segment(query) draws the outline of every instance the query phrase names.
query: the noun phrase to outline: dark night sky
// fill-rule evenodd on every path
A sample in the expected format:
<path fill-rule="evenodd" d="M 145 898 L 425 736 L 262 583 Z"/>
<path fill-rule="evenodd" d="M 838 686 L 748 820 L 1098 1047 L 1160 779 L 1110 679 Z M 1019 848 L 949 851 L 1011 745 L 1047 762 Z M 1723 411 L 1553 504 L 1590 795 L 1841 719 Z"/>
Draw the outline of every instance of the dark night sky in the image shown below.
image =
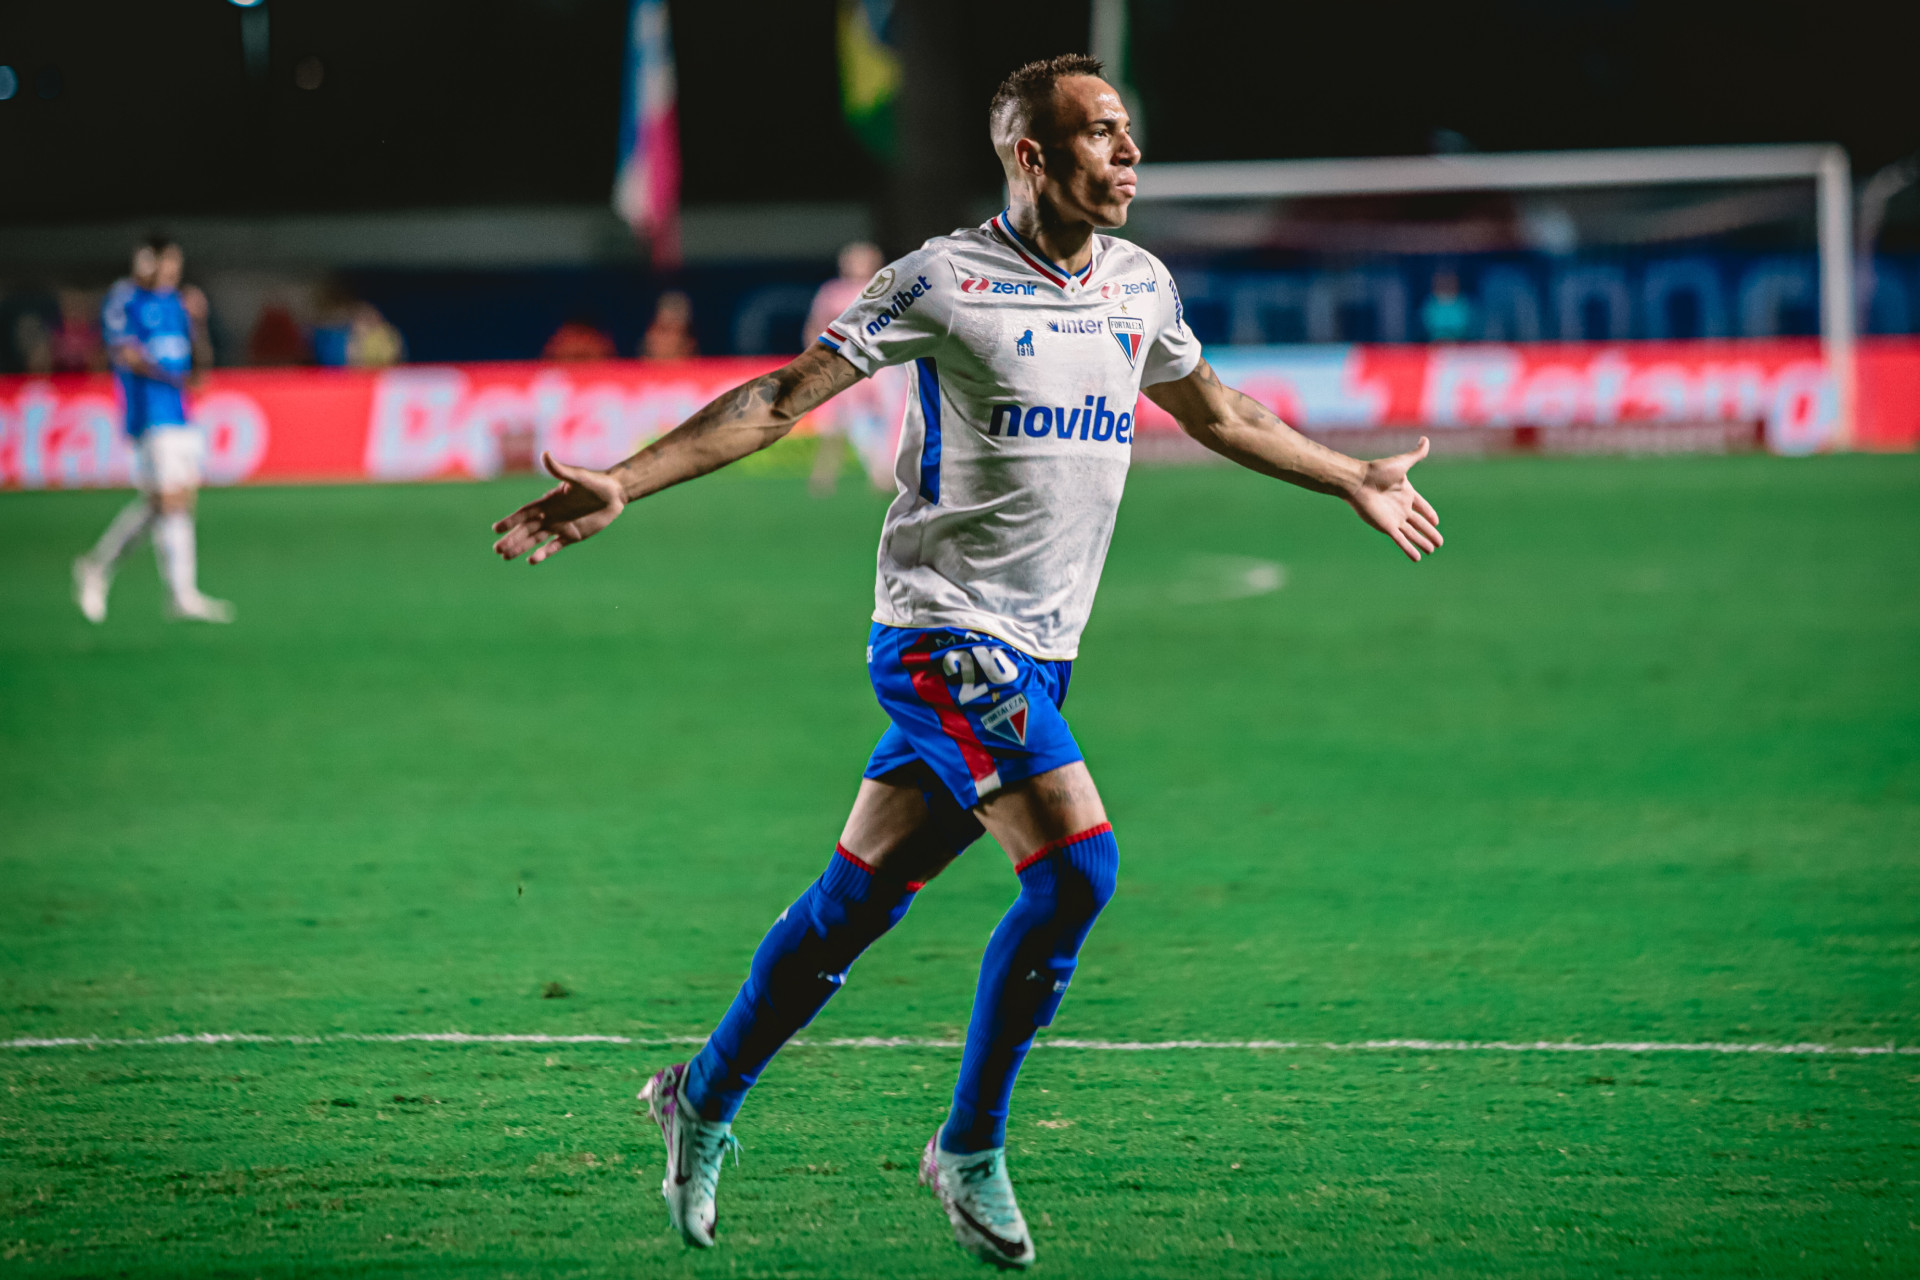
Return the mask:
<path fill-rule="evenodd" d="M 0 219 L 19 222 L 118 215 L 601 201 L 611 184 L 624 0 L 270 0 L 273 57 L 264 82 L 250 83 L 240 57 L 240 10 L 223 0 L 114 0 L 75 5 L 11 0 L 0 6 L 0 60 L 21 73 L 21 93 L 0 105 Z M 1666 0 L 1481 0 L 1477 3 L 1293 4 L 1134 0 L 1136 63 L 1155 160 L 1425 152 L 1436 129 L 1455 129 L 1483 150 L 1839 139 L 1862 174 L 1920 145 L 1920 112 L 1910 94 L 1920 6 Z M 675 3 L 688 202 L 862 199 L 879 178 L 838 120 L 831 0 L 737 3 Z M 1002 8 L 970 5 L 956 59 L 981 112 L 995 78 L 1016 60 L 1083 42 L 1088 4 L 1042 2 L 1009 24 Z M 984 193 L 997 183 L 983 131 L 978 152 L 954 158 Z M 297 88 L 293 68 L 310 55 L 326 66 L 319 89 Z"/>

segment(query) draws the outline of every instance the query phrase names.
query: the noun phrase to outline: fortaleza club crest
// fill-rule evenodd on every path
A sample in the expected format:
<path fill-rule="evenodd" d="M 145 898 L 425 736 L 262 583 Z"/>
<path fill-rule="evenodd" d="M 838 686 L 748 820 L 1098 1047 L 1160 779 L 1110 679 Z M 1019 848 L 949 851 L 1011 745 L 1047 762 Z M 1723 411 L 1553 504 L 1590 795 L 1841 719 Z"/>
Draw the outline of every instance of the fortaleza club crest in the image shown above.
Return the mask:
<path fill-rule="evenodd" d="M 1009 739 L 1024 747 L 1028 718 L 1028 704 L 1024 694 L 1016 694 L 1005 702 L 981 715 L 981 724 L 987 731 Z"/>
<path fill-rule="evenodd" d="M 1108 329 L 1120 346 L 1131 366 L 1135 365 L 1144 336 L 1144 320 L 1129 316 L 1109 316 L 1107 320 Z"/>

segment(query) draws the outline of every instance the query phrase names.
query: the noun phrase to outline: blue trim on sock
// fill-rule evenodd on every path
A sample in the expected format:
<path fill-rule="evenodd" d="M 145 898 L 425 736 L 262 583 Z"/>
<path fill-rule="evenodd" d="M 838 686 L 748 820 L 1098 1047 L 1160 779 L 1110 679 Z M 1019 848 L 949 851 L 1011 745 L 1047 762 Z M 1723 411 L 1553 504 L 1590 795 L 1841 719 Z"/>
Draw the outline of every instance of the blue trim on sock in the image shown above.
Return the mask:
<path fill-rule="evenodd" d="M 962 1155 L 1003 1146 L 1012 1089 L 1038 1028 L 1050 1024 L 1071 979 L 1078 953 L 1099 913 L 1112 896 L 1117 881 L 1118 849 L 1113 833 L 1107 828 L 1063 846 L 1020 872 L 1021 892 L 993 933 L 986 950 L 951 1110 L 939 1136 L 942 1150 Z"/>
<path fill-rule="evenodd" d="M 875 873 L 837 851 L 822 874 L 771 927 L 755 953 L 745 982 L 700 1053 L 690 1062 L 685 1088 L 688 1101 L 703 1119 L 731 1121 L 767 1063 L 790 1038 L 809 1023 L 840 988 L 853 961 L 905 915 L 915 895 L 900 882 Z"/>

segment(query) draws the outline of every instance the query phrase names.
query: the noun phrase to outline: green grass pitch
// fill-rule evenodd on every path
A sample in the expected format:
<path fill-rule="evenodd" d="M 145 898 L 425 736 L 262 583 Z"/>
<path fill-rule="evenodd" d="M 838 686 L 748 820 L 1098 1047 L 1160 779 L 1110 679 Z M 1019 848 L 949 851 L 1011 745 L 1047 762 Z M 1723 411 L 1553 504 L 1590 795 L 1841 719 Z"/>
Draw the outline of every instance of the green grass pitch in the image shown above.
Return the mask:
<path fill-rule="evenodd" d="M 1415 567 L 1333 502 L 1226 469 L 1137 472 L 1067 709 L 1117 825 L 1123 877 L 1053 1034 L 1086 1039 L 1297 1040 L 1290 1050 L 1034 1051 L 1015 1101 L 1011 1161 L 1047 1275 L 1068 1276 L 1888 1276 L 1920 1274 L 1920 1057 L 1327 1049 L 1379 1038 L 1920 1045 L 1920 458 L 1433 462 L 1416 474 L 1445 517 L 1446 551 Z M 761 469 L 677 490 L 634 509 L 612 533 L 534 571 L 493 561 L 485 525 L 536 485 L 223 490 L 203 501 L 203 580 L 241 608 L 228 630 L 165 625 L 148 556 L 129 562 L 105 627 L 89 628 L 67 601 L 66 562 L 98 533 L 121 494 L 0 496 L 0 1026 L 7 1038 L 237 1031 L 285 1036 L 432 1031 L 701 1035 L 720 1013 L 765 925 L 823 866 L 881 720 L 861 665 L 880 501 L 854 492 L 815 502 L 798 477 Z M 649 1071 L 687 1051 L 643 1047 L 330 1043 L 0 1049 L 0 1271 L 10 1276 L 977 1276 L 913 1175 L 958 1061 L 954 1049 L 799 1046 L 779 1059 L 738 1123 L 745 1155 L 722 1179 L 720 1248 L 692 1256 L 665 1229 L 654 1136 L 632 1096 Z M 965 857 L 865 959 L 810 1035 L 952 1038 L 963 1029 L 979 952 L 1015 883 L 990 840 Z M 1284 566 L 1282 589 L 1231 599 L 1238 557 Z"/>

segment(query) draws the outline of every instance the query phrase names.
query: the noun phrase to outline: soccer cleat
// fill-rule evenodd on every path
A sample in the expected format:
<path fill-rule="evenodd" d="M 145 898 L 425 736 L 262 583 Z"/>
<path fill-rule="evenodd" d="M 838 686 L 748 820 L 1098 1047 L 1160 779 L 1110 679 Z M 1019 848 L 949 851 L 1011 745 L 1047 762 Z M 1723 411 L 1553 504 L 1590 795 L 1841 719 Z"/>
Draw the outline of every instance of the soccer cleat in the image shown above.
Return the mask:
<path fill-rule="evenodd" d="M 940 1149 L 937 1132 L 924 1151 L 918 1181 L 932 1190 L 946 1212 L 959 1244 L 977 1257 L 1002 1268 L 1023 1269 L 1033 1265 L 1035 1249 L 1025 1221 L 1017 1205 L 1006 1170 L 1004 1147 L 959 1156 Z"/>
<path fill-rule="evenodd" d="M 661 1130 L 667 1153 L 667 1167 L 661 1190 L 666 1201 L 671 1225 L 678 1230 L 687 1244 L 701 1248 L 713 1247 L 717 1222 L 715 1196 L 724 1153 L 731 1148 L 737 1166 L 739 1142 L 731 1135 L 729 1123 L 702 1120 L 694 1114 L 684 1092 L 687 1064 L 675 1064 L 654 1075 L 638 1095 Z"/>
<path fill-rule="evenodd" d="M 196 621 L 221 624 L 232 623 L 235 615 L 234 606 L 229 602 L 197 593 L 192 596 L 171 600 L 169 607 L 169 616 L 175 620 Z"/>
<path fill-rule="evenodd" d="M 89 557 L 83 556 L 74 560 L 72 570 L 75 602 L 88 621 L 97 624 L 103 623 L 107 615 L 109 580 L 107 573 Z"/>

